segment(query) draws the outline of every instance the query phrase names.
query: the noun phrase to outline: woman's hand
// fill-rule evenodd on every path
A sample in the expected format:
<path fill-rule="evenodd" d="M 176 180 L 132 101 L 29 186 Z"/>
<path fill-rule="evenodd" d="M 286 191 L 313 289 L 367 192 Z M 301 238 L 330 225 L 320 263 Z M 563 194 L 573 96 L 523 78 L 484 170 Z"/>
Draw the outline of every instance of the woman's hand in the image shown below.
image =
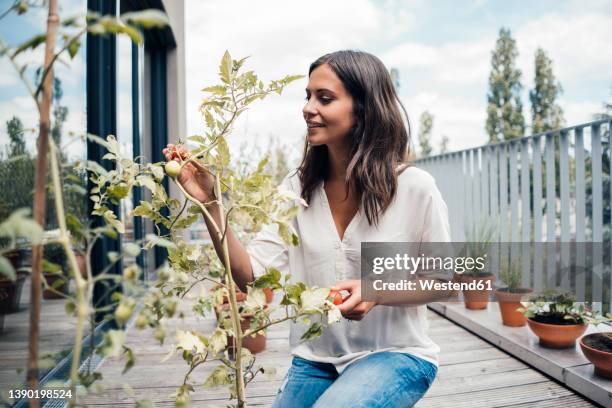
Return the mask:
<path fill-rule="evenodd" d="M 373 301 L 362 301 L 361 296 L 361 280 L 349 280 L 338 282 L 330 289 L 340 291 L 345 290 L 349 292 L 349 296 L 344 299 L 343 303 L 338 306 L 338 308 L 344 317 L 351 320 L 362 320 L 364 317 L 377 303 Z"/>
<path fill-rule="evenodd" d="M 180 183 L 187 193 L 202 203 L 206 203 L 215 200 L 214 188 L 215 180 L 211 173 L 204 167 L 195 160 L 183 166 L 177 178 L 177 182 Z M 190 153 L 183 147 L 172 144 L 168 144 L 162 151 L 168 161 L 174 160 L 181 163 L 190 157 Z"/>

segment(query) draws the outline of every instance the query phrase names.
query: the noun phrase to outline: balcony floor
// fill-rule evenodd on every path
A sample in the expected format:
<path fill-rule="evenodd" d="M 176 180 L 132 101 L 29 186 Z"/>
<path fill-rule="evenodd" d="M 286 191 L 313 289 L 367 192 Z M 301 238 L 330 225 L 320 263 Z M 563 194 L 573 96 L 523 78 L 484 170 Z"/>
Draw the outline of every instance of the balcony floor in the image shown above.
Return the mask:
<path fill-rule="evenodd" d="M 574 392 L 445 318 L 433 311 L 429 311 L 430 335 L 441 347 L 440 368 L 434 384 L 417 407 L 472 407 L 591 407 L 595 405 Z M 97 395 L 90 395 L 83 401 L 86 406 L 112 407 L 133 406 L 136 400 L 148 399 L 154 402 L 156 407 L 173 407 L 172 393 L 178 388 L 187 366 L 177 354 L 162 364 L 161 360 L 167 355 L 168 347 L 160 347 L 154 340 L 150 331 L 131 332 L 129 343 L 134 349 L 137 359 L 135 367 L 122 377 L 123 362 L 117 361 L 107 361 L 100 369 L 104 377 L 105 390 Z M 288 344 L 288 325 L 276 325 L 268 333 L 267 350 L 258 355 L 258 364 L 276 367 L 276 378 L 271 380 L 259 375 L 246 389 L 250 406 L 271 406 L 278 388 L 289 367 L 291 361 Z M 211 365 L 198 368 L 191 377 L 196 391 L 192 395 L 193 407 L 224 406 L 228 403 L 226 387 L 207 391 L 200 386 L 215 365 Z M 180 322 L 176 320 L 169 322 L 167 332 L 171 333 L 173 327 L 196 328 L 206 332 L 215 325 L 213 320 L 187 319 Z M 127 383 L 132 389 L 125 389 Z"/>

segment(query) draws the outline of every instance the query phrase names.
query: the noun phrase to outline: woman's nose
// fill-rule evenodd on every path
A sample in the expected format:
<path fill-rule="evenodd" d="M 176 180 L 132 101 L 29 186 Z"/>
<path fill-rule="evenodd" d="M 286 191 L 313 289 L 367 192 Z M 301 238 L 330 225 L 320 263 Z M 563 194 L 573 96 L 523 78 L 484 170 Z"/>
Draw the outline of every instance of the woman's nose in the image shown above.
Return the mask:
<path fill-rule="evenodd" d="M 309 101 L 307 101 L 302 110 L 304 117 L 310 117 L 316 115 L 317 113 L 316 107 L 315 107 L 313 102 L 311 98 Z"/>

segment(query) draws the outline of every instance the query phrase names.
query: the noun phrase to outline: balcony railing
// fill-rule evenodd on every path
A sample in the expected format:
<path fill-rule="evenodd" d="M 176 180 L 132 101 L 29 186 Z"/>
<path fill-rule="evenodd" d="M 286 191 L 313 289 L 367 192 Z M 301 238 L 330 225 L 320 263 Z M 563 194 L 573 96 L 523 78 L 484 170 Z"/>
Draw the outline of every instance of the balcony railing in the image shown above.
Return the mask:
<path fill-rule="evenodd" d="M 593 265 L 592 275 L 583 282 L 563 282 L 579 292 L 577 297 L 587 296 L 589 301 L 600 302 L 605 312 L 610 310 L 612 280 L 610 252 L 611 232 L 610 221 L 611 217 L 610 194 L 612 190 L 610 135 L 612 121 L 606 119 L 492 144 L 417 160 L 416 164 L 433 175 L 448 207 L 453 241 L 466 241 L 468 232 L 484 221 L 496 225 L 497 241 L 512 243 L 588 243 L 592 249 Z M 542 268 L 532 254 L 530 259 L 522 259 L 531 268 Z M 602 285 L 591 285 L 596 279 Z M 562 253 L 562 258 L 571 256 Z"/>

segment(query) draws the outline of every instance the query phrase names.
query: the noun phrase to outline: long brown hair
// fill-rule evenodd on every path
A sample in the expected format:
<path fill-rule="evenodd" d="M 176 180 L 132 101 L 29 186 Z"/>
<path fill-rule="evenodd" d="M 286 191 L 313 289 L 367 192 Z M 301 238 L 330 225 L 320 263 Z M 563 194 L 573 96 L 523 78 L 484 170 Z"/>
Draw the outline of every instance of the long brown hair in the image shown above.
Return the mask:
<path fill-rule="evenodd" d="M 309 75 L 319 66 L 327 64 L 339 78 L 352 98 L 354 123 L 348 136 L 351 141 L 350 158 L 346 173 L 347 194 L 350 187 L 355 187 L 370 225 L 378 223 L 379 217 L 390 206 L 397 192 L 397 177 L 396 168 L 407 157 L 410 146 L 410 126 L 407 113 L 399 99 L 389 73 L 383 63 L 374 55 L 364 52 L 348 50 L 343 50 L 324 55 L 310 65 Z M 310 146 L 306 139 L 302 161 L 297 171 L 300 178 L 302 190 L 301 197 L 309 203 L 315 190 L 329 175 L 329 164 L 328 149 L 326 145 Z M 406 116 L 407 126 L 403 123 L 400 108 Z"/>

